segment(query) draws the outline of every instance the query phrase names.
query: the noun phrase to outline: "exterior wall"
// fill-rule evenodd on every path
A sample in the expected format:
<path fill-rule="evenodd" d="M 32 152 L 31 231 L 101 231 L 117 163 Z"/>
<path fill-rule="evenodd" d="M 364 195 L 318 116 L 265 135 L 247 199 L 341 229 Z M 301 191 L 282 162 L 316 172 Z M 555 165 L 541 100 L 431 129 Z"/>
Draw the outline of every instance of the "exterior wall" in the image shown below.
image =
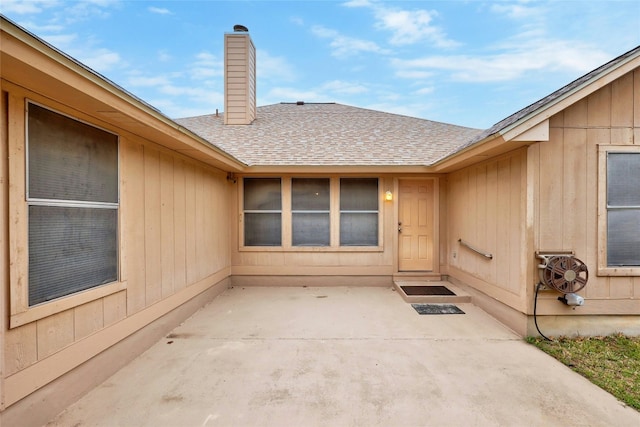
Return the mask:
<path fill-rule="evenodd" d="M 447 273 L 453 278 L 469 285 L 481 292 L 521 312 L 525 312 L 527 307 L 527 296 L 525 285 L 528 280 L 525 256 L 530 230 L 527 219 L 526 162 L 526 149 L 522 148 L 453 173 L 448 177 L 447 196 L 447 245 L 446 258 L 448 262 Z M 493 258 L 489 259 L 459 244 L 460 239 L 485 253 L 491 254 Z"/>
<path fill-rule="evenodd" d="M 588 285 L 579 292 L 585 299 L 585 305 L 574 309 L 557 301 L 558 293 L 554 291 L 540 291 L 536 308 L 539 326 L 544 333 L 551 335 L 589 335 L 622 332 L 637 335 L 640 331 L 640 278 L 634 268 L 624 272 L 607 273 L 600 270 L 603 242 L 599 234 L 599 210 L 606 199 L 601 180 L 605 179 L 599 153 L 608 146 L 638 146 L 640 142 L 640 70 L 634 70 L 549 118 L 549 140 L 536 143 L 450 174 L 448 179 L 446 216 L 448 220 L 446 264 L 443 269 L 455 283 L 468 285 L 475 301 L 522 335 L 537 334 L 533 317 L 536 285 L 539 281 L 535 251 L 571 251 L 589 267 Z M 485 252 L 493 254 L 493 259 L 489 260 L 461 246 L 457 239 L 462 239 Z"/>
<path fill-rule="evenodd" d="M 239 177 L 232 204 L 231 223 L 232 264 L 233 284 L 238 285 L 277 285 L 308 286 L 341 285 L 390 286 L 394 277 L 405 278 L 415 276 L 423 276 L 424 272 L 414 273 L 398 273 L 397 251 L 398 239 L 398 180 L 404 178 L 428 178 L 424 175 L 411 175 L 403 176 L 385 175 L 380 177 L 379 191 L 381 200 L 385 191 L 391 189 L 394 195 L 394 201 L 380 201 L 381 242 L 380 248 L 372 248 L 356 249 L 347 247 L 333 248 L 242 248 L 241 239 L 241 177 Z M 437 230 L 434 235 L 436 260 L 433 275 L 439 274 L 439 245 L 440 237 Z M 436 195 L 440 196 L 444 180 L 440 179 Z M 440 213 L 439 203 L 440 199 L 436 199 L 434 214 Z M 282 221 L 291 221 L 284 216 Z M 326 173 L 325 177 L 336 177 Z M 331 221 L 338 221 L 338 217 L 334 217 Z"/>
<path fill-rule="evenodd" d="M 2 395 L 2 410 L 9 408 L 17 402 L 139 331 L 216 285 L 223 284 L 216 292 L 221 292 L 226 286 L 230 272 L 229 213 L 227 207 L 230 188 L 225 173 L 129 133 L 109 123 L 97 121 L 90 116 L 3 81 L 1 141 L 0 192 L 2 219 L 0 256 L 3 260 L 0 270 L 3 281 L 0 337 L 2 341 L 0 391 Z M 119 134 L 120 186 L 119 231 L 120 288 L 103 296 L 98 289 L 85 292 L 86 299 L 77 304 L 67 303 L 75 297 L 63 298 L 42 305 L 50 314 L 38 314 L 37 318 L 17 317 L 13 312 L 15 288 L 20 280 L 26 283 L 26 270 L 20 266 L 19 254 L 27 252 L 25 185 L 25 98 L 70 116 Z M 93 378 L 79 378 L 78 381 L 92 382 Z M 3 302 L 6 295 L 11 296 L 10 302 Z M 3 323 L 10 318 L 12 325 Z"/>
<path fill-rule="evenodd" d="M 9 258 L 8 235 L 9 224 L 8 219 L 8 190 L 9 186 L 8 175 L 8 138 L 7 131 L 8 123 L 7 100 L 8 94 L 0 89 L 0 283 L 9 284 Z M 5 284 L 0 291 L 0 349 L 5 349 L 5 338 L 7 326 L 7 299 L 8 293 Z M 0 410 L 4 409 L 4 382 L 5 374 L 4 351 L 0 351 Z"/>
<path fill-rule="evenodd" d="M 615 326 L 614 331 L 631 331 L 630 327 L 635 324 L 636 335 L 640 327 L 637 315 L 640 315 L 640 277 L 633 273 L 621 276 L 601 275 L 598 271 L 599 256 L 598 225 L 599 203 L 604 203 L 605 193 L 599 194 L 599 172 L 603 170 L 598 159 L 598 150 L 609 145 L 640 145 L 640 70 L 636 69 L 602 88 L 556 115 L 550 118 L 550 140 L 530 146 L 528 154 L 536 203 L 534 213 L 536 250 L 570 250 L 589 267 L 589 278 L 587 286 L 579 293 L 585 297 L 585 305 L 574 310 L 556 302 L 557 293 L 552 292 L 544 293 L 539 297 L 538 314 L 556 316 L 541 320 L 540 324 L 550 330 L 562 330 L 563 315 L 579 316 L 612 314 L 633 315 Z M 527 290 L 532 294 L 536 271 L 527 283 Z M 574 331 L 581 331 L 580 324 L 574 322 Z"/>
<path fill-rule="evenodd" d="M 383 228 L 382 237 L 382 250 L 372 248 L 361 251 L 348 248 L 299 248 L 288 250 L 280 248 L 241 248 L 241 205 L 241 178 L 239 178 L 232 204 L 234 211 L 231 217 L 237 219 L 231 222 L 233 279 L 235 284 L 314 285 L 391 285 L 391 277 L 394 271 L 395 239 L 394 232 L 398 228 L 394 226 L 394 202 L 381 202 L 380 220 Z M 382 189 L 393 188 L 394 179 L 386 177 L 380 181 L 380 193 L 382 198 Z M 285 224 L 283 230 L 288 229 Z M 289 221 L 283 217 L 283 221 Z"/>

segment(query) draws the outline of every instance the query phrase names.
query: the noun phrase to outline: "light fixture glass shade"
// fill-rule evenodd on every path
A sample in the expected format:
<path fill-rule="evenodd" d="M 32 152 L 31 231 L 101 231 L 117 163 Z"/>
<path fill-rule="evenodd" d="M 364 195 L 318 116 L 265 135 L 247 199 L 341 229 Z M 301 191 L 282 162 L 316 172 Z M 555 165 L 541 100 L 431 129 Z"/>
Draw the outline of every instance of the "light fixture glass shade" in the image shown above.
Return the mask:
<path fill-rule="evenodd" d="M 393 195 L 391 191 L 389 189 L 385 194 L 385 200 L 388 201 L 392 201 L 393 199 Z"/>

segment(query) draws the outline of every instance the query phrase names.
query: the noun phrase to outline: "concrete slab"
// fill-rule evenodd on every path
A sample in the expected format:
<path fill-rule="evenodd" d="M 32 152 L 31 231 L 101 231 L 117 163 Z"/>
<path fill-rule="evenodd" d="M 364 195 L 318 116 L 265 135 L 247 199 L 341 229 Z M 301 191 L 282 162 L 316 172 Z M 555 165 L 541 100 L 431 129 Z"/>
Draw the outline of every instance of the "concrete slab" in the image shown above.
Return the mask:
<path fill-rule="evenodd" d="M 462 303 L 471 303 L 472 299 L 469 294 L 459 287 L 447 281 L 394 281 L 393 287 L 404 300 L 409 303 L 451 303 L 455 304 Z M 407 295 L 402 288 L 404 286 L 444 286 L 456 295 Z"/>
<path fill-rule="evenodd" d="M 48 426 L 456 426 L 640 426 L 640 414 L 538 350 L 522 341 L 518 336 L 471 303 L 457 305 L 467 313 L 463 315 L 420 315 L 390 288 L 230 288 L 161 341 L 52 421 Z"/>

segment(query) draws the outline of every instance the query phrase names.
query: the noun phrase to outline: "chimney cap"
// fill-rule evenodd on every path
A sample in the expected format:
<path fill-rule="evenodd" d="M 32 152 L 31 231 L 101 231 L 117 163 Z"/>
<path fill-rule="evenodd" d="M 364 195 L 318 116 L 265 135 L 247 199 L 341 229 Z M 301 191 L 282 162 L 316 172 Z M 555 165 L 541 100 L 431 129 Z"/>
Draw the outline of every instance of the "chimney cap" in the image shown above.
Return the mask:
<path fill-rule="evenodd" d="M 234 32 L 247 32 L 249 31 L 247 27 L 243 25 L 237 24 L 233 27 Z"/>

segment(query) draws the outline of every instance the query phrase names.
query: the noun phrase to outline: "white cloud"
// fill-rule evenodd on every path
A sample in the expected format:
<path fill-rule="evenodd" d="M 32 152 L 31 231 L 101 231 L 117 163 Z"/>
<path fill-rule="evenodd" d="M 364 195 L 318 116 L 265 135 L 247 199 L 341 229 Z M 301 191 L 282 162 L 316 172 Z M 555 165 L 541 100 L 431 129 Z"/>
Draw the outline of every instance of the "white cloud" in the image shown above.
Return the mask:
<path fill-rule="evenodd" d="M 42 38 L 55 47 L 66 51 L 66 47 L 70 48 L 77 39 L 78 38 L 76 34 L 59 34 L 55 35 L 43 35 Z"/>
<path fill-rule="evenodd" d="M 127 84 L 136 87 L 158 87 L 170 84 L 170 80 L 165 76 L 149 76 L 135 75 L 128 78 Z"/>
<path fill-rule="evenodd" d="M 169 84 L 165 84 L 159 87 L 159 92 L 165 94 L 170 95 L 174 97 L 188 97 L 193 100 L 203 99 L 207 99 L 208 97 L 205 90 L 204 92 L 201 87 L 179 86 Z"/>
<path fill-rule="evenodd" d="M 169 117 L 176 118 L 190 117 L 214 113 L 216 109 L 222 111 L 224 104 L 224 98 L 222 93 L 214 91 L 203 91 L 201 88 L 197 94 L 189 88 L 185 88 L 173 87 L 172 90 L 181 95 L 175 103 L 176 97 L 158 97 L 156 93 L 155 98 L 149 99 L 150 103 Z M 190 102 L 184 102 L 186 98 Z"/>
<path fill-rule="evenodd" d="M 294 16 L 290 18 L 290 22 L 298 26 L 304 26 L 304 21 L 301 17 L 295 16 Z"/>
<path fill-rule="evenodd" d="M 327 91 L 338 94 L 346 94 L 351 95 L 356 94 L 360 94 L 368 92 L 370 90 L 365 86 L 360 84 L 348 82 L 338 80 L 334 80 L 324 83 L 321 88 L 321 91 Z"/>
<path fill-rule="evenodd" d="M 435 89 L 434 87 L 424 87 L 420 89 L 419 88 L 416 92 L 415 90 L 415 94 L 420 95 L 425 95 L 429 94 L 434 93 Z"/>
<path fill-rule="evenodd" d="M 200 80 L 223 75 L 223 60 L 219 59 L 214 55 L 205 51 L 196 55 L 195 63 L 188 67 L 188 71 L 192 79 Z"/>
<path fill-rule="evenodd" d="M 265 102 L 261 100 L 260 105 L 281 102 L 294 102 L 298 101 L 313 102 L 326 102 L 327 100 L 326 95 L 322 95 L 313 90 L 303 90 L 287 87 L 272 87 L 263 98 L 267 101 Z"/>
<path fill-rule="evenodd" d="M 368 0 L 353 0 L 343 3 L 343 6 L 350 7 L 370 7 L 372 4 L 372 2 Z"/>
<path fill-rule="evenodd" d="M 391 52 L 378 46 L 375 42 L 353 38 L 340 34 L 338 31 L 318 25 L 314 25 L 311 29 L 312 33 L 318 37 L 323 38 L 331 39 L 330 46 L 332 49 L 332 56 L 340 58 L 345 58 L 353 56 L 363 52 L 370 52 L 372 53 L 387 54 Z"/>
<path fill-rule="evenodd" d="M 292 66 L 285 57 L 270 55 L 266 50 L 257 49 L 256 56 L 256 66 L 258 78 L 283 81 L 291 81 L 296 79 L 296 74 Z"/>
<path fill-rule="evenodd" d="M 23 14 L 28 14 L 41 13 L 45 8 L 49 8 L 59 4 L 59 2 L 51 0 L 31 0 L 27 1 L 23 0 L 3 0 L 0 3 L 0 12 L 4 14 L 8 13 Z"/>
<path fill-rule="evenodd" d="M 364 7 L 372 10 L 376 19 L 375 27 L 379 29 L 391 32 L 391 37 L 389 42 L 394 45 L 408 45 L 423 41 L 431 42 L 435 47 L 442 48 L 450 48 L 459 46 L 460 43 L 449 38 L 443 30 L 433 22 L 438 16 L 438 12 L 421 9 L 411 10 L 385 6 L 380 3 L 363 0 L 351 1 L 342 4 L 347 7 Z"/>
<path fill-rule="evenodd" d="M 425 71 L 412 69 L 413 70 L 400 69 L 395 72 L 395 76 L 401 78 L 415 80 L 426 79 L 431 77 L 435 74 L 429 71 Z M 394 63 L 401 64 L 403 62 L 399 60 Z"/>
<path fill-rule="evenodd" d="M 102 7 L 108 7 L 114 5 L 115 5 L 121 2 L 121 0 L 82 0 L 86 3 L 91 4 Z"/>
<path fill-rule="evenodd" d="M 119 54 L 104 48 L 91 51 L 84 51 L 83 53 L 76 56 L 80 61 L 88 66 L 92 69 L 102 73 L 111 69 L 118 65 L 123 65 L 122 60 Z"/>
<path fill-rule="evenodd" d="M 148 11 L 155 14 L 166 15 L 172 14 L 172 13 L 169 9 L 156 7 L 151 6 L 147 8 Z"/>
<path fill-rule="evenodd" d="M 25 22 L 21 22 L 18 24 L 24 27 L 35 33 L 40 34 L 50 32 L 62 32 L 65 28 L 64 26 L 57 24 L 38 24 L 32 21 L 27 21 Z"/>
<path fill-rule="evenodd" d="M 172 58 L 171 54 L 170 54 L 165 50 L 161 50 L 157 52 L 157 57 L 160 62 L 167 62 L 171 60 Z"/>
<path fill-rule="evenodd" d="M 118 0 L 94 0 L 92 1 L 70 2 L 71 7 L 66 7 L 58 16 L 67 23 L 71 23 L 83 21 L 89 21 L 93 19 L 104 19 L 110 16 L 108 9 L 109 7 L 118 5 Z"/>
<path fill-rule="evenodd" d="M 578 73 L 587 72 L 606 61 L 610 55 L 589 45 L 574 42 L 557 40 L 540 40 L 518 48 L 506 49 L 498 53 L 482 56 L 463 55 L 441 56 L 430 56 L 409 60 L 394 59 L 391 64 L 399 70 L 397 74 L 425 71 L 430 72 L 440 71 L 447 72 L 451 80 L 467 82 L 493 82 L 515 80 L 530 72 L 561 72 Z"/>
<path fill-rule="evenodd" d="M 524 2 L 507 2 L 495 3 L 491 5 L 490 10 L 495 13 L 505 15 L 511 19 L 515 19 L 519 20 L 526 19 L 539 18 L 544 11 L 544 9 L 540 3 L 534 3 Z"/>

